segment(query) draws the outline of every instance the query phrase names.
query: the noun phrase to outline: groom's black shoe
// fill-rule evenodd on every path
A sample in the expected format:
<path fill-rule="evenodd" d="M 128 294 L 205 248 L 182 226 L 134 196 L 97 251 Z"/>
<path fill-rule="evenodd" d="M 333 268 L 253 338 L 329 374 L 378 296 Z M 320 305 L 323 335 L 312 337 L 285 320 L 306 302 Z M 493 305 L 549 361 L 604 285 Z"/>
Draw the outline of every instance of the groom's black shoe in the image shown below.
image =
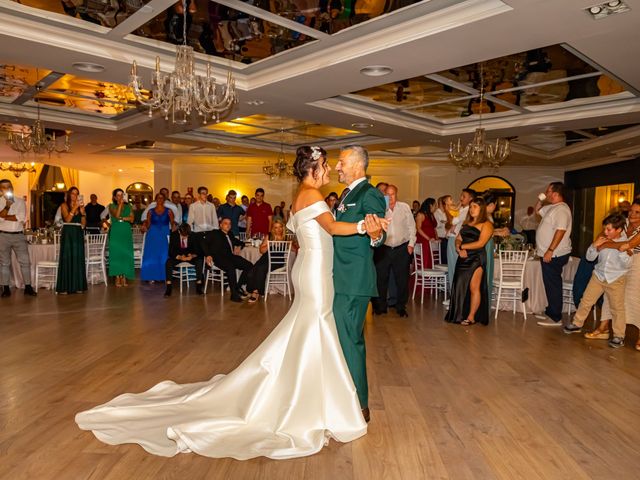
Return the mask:
<path fill-rule="evenodd" d="M 408 314 L 405 308 L 398 308 L 400 309 L 396 309 L 397 314 L 401 317 L 408 317 Z"/>
<path fill-rule="evenodd" d="M 368 407 L 362 409 L 362 413 L 365 421 L 368 423 L 370 422 L 370 412 Z"/>

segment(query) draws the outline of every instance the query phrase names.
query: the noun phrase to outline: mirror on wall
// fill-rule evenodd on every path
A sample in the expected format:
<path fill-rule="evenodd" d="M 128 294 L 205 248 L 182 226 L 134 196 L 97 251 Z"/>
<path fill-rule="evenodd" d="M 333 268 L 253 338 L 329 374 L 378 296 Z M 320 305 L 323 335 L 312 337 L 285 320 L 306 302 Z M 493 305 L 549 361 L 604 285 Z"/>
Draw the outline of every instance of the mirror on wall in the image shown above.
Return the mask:
<path fill-rule="evenodd" d="M 491 193 L 496 199 L 496 209 L 493 215 L 495 228 L 507 227 L 511 230 L 514 226 L 514 220 L 516 191 L 512 184 L 503 178 L 496 176 L 486 176 L 476 179 L 467 186 L 480 194 Z"/>

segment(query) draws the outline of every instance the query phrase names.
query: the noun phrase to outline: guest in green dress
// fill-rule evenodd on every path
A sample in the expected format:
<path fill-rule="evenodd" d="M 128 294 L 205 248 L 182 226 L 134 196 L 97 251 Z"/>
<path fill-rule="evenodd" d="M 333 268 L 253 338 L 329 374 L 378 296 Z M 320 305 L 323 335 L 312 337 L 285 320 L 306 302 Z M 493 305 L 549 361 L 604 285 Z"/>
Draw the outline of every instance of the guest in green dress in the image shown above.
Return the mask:
<path fill-rule="evenodd" d="M 73 293 L 81 293 L 87 290 L 87 285 L 85 259 L 85 247 L 83 230 L 86 223 L 84 204 L 77 187 L 71 187 L 67 193 L 65 201 L 61 206 L 61 214 L 64 221 L 61 234 L 58 273 L 56 287 L 56 293 L 62 294 Z"/>
<path fill-rule="evenodd" d="M 489 297 L 491 298 L 493 294 L 494 266 L 494 254 L 495 246 L 494 239 L 492 236 L 485 246 L 487 259 L 486 270 L 486 277 Z M 494 195 L 488 193 L 483 196 L 485 201 L 488 218 L 492 224 L 494 223 L 493 214 L 496 208 L 496 200 Z"/>
<path fill-rule="evenodd" d="M 133 244 L 133 240 L 131 224 L 135 218 L 130 204 L 125 202 L 124 197 L 124 191 L 119 188 L 113 191 L 113 203 L 109 205 L 109 210 L 111 221 L 111 228 L 109 234 L 109 276 L 116 276 L 115 283 L 116 287 L 122 287 L 127 286 L 127 279 L 135 279 Z"/>

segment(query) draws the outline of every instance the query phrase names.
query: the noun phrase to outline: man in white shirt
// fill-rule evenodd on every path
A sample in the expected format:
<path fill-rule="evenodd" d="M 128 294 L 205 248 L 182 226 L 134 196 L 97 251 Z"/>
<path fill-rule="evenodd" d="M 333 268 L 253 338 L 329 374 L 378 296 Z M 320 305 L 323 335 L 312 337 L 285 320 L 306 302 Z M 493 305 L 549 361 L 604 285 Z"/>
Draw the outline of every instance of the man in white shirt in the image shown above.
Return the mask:
<path fill-rule="evenodd" d="M 408 285 L 410 270 L 410 263 L 416 241 L 416 225 L 410 206 L 406 203 L 397 201 L 397 187 L 389 184 L 385 191 L 389 198 L 389 206 L 384 217 L 389 221 L 385 243 L 376 251 L 375 256 L 377 279 L 378 296 L 372 299 L 374 311 L 378 315 L 387 312 L 387 297 L 390 273 L 392 272 L 396 289 L 396 311 L 400 317 L 407 317 L 406 306 L 408 298 Z"/>
<path fill-rule="evenodd" d="M 633 256 L 624 251 L 607 247 L 598 252 L 598 248 L 608 241 L 612 241 L 621 244 L 628 239 L 623 232 L 626 225 L 626 218 L 619 213 L 607 216 L 603 222 L 604 230 L 604 235 L 595 240 L 586 252 L 586 259 L 590 261 L 598 260 L 591 278 L 580 302 L 579 306 L 572 323 L 564 327 L 564 333 L 579 333 L 593 306 L 604 293 L 608 301 L 612 316 L 613 336 L 608 345 L 615 348 L 623 347 L 626 327 L 625 293 L 626 275 L 633 263 Z"/>
<path fill-rule="evenodd" d="M 541 326 L 561 326 L 563 300 L 562 295 L 562 272 L 564 267 L 568 262 L 572 248 L 571 241 L 572 217 L 571 211 L 564 200 L 565 188 L 562 182 L 552 182 L 546 189 L 544 202 L 539 200 L 535 207 L 536 213 L 541 217 L 541 221 L 536 231 L 536 254 L 541 258 L 542 274 L 548 304 L 545 310 L 546 319 L 536 322 Z"/>
<path fill-rule="evenodd" d="M 192 231 L 197 239 L 198 253 L 203 254 L 202 246 L 206 240 L 207 234 L 212 231 L 219 229 L 219 222 L 215 206 L 211 202 L 207 201 L 208 191 L 207 187 L 202 186 L 198 188 L 197 200 L 190 206 L 188 214 L 187 222 L 190 226 Z"/>
<path fill-rule="evenodd" d="M 0 284 L 2 291 L 0 297 L 4 298 L 11 296 L 9 285 L 10 281 L 11 251 L 15 253 L 20 266 L 25 286 L 25 295 L 35 296 L 36 294 L 31 285 L 31 270 L 28 244 L 23 232 L 26 219 L 27 210 L 24 200 L 15 197 L 11 181 L 3 178 L 0 182 Z"/>
<path fill-rule="evenodd" d="M 467 188 L 462 190 L 460 198 L 460 204 L 461 204 L 458 216 L 452 219 L 452 227 L 447 236 L 447 262 L 449 287 L 451 290 L 458 254 L 455 245 L 455 239 L 458 235 L 467 217 L 470 202 L 475 198 L 476 194 L 474 190 Z"/>

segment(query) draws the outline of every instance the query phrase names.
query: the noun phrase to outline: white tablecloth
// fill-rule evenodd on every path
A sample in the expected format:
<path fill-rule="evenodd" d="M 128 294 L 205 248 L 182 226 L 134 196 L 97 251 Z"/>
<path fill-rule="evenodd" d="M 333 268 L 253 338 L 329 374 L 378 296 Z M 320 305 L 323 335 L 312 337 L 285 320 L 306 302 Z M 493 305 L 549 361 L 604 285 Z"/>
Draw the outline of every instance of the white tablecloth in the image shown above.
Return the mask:
<path fill-rule="evenodd" d="M 527 261 L 524 274 L 524 288 L 528 288 L 528 299 L 525 305 L 527 309 L 527 313 L 531 312 L 535 314 L 544 312 L 547 305 L 547 299 L 543 281 L 541 267 L 539 258 L 534 260 L 531 259 Z M 570 257 L 568 262 L 563 269 L 563 281 L 572 283 L 580 261 L 578 257 Z M 496 257 L 494 271 L 494 284 L 498 282 L 500 271 L 500 261 Z M 501 301 L 500 310 L 513 310 L 513 301 Z M 517 306 L 517 311 L 521 311 L 521 305 L 518 301 Z M 494 294 L 497 296 L 497 289 Z"/>
<path fill-rule="evenodd" d="M 55 258 L 55 246 L 52 244 L 40 245 L 42 244 L 30 244 L 28 247 L 30 260 L 31 280 L 32 284 L 35 284 L 35 275 L 37 262 L 44 261 L 53 261 Z M 11 264 L 12 276 L 11 274 L 12 283 L 18 288 L 24 288 L 24 280 L 21 271 L 20 266 L 14 253 L 12 251 L 12 260 Z"/>

